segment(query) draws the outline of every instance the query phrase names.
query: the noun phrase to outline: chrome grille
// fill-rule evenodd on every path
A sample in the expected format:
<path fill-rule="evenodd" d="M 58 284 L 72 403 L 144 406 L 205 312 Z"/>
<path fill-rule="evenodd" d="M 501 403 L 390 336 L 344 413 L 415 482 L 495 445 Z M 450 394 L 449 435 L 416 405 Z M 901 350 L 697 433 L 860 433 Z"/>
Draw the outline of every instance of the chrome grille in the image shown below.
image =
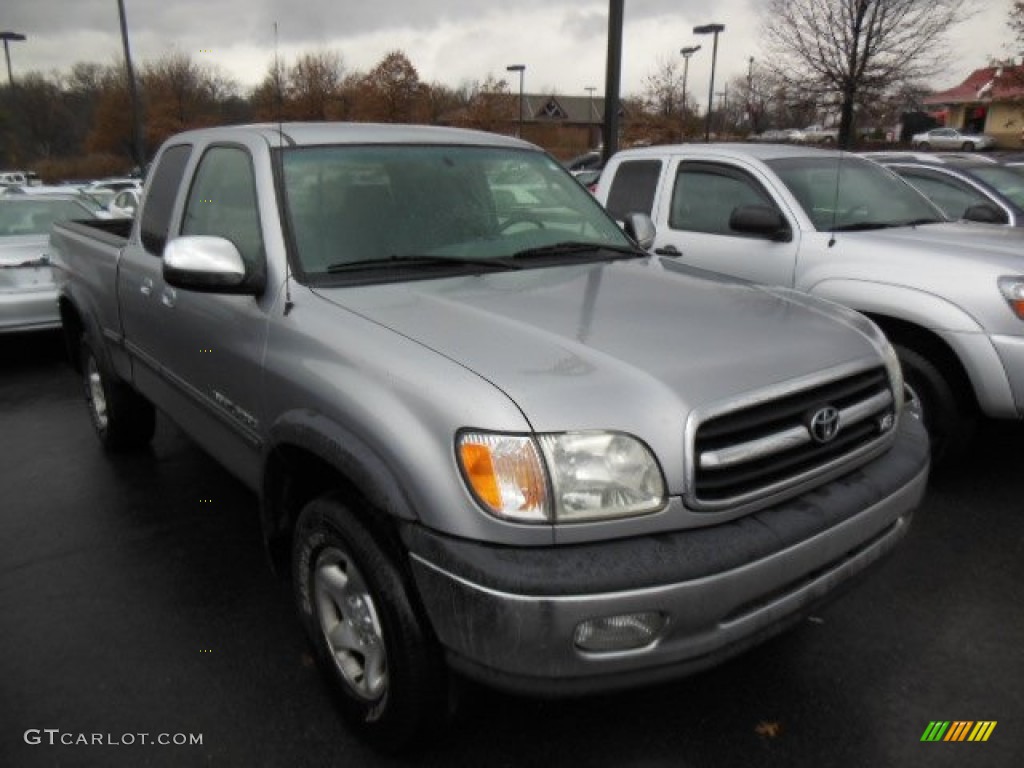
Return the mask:
<path fill-rule="evenodd" d="M 694 434 L 688 499 L 697 507 L 715 508 L 747 502 L 801 483 L 865 455 L 891 433 L 895 422 L 894 403 L 887 374 L 882 367 L 865 371 L 758 403 L 717 414 L 699 423 Z M 838 420 L 838 429 L 830 436 L 828 426 Z"/>

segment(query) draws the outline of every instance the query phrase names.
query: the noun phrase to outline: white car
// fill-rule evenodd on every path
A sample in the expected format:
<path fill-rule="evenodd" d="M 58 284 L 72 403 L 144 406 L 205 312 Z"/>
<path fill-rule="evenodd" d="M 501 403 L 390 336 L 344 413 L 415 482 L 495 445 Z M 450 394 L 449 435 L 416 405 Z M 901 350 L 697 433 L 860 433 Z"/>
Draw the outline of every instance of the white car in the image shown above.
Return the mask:
<path fill-rule="evenodd" d="M 108 212 L 115 218 L 134 218 L 136 210 L 138 209 L 141 196 L 141 190 L 135 187 L 124 189 L 117 193 L 107 207 Z"/>
<path fill-rule="evenodd" d="M 963 133 L 955 129 L 949 128 L 938 128 L 913 135 L 911 141 L 913 148 L 922 150 L 935 149 L 974 151 L 994 148 L 996 143 L 994 138 L 986 134 Z"/>
<path fill-rule="evenodd" d="M 55 221 L 96 218 L 96 213 L 75 196 L 23 195 L 0 198 L 0 334 L 55 329 L 61 326 L 56 299 L 57 291 L 50 264 L 48 243 L 50 229 Z"/>

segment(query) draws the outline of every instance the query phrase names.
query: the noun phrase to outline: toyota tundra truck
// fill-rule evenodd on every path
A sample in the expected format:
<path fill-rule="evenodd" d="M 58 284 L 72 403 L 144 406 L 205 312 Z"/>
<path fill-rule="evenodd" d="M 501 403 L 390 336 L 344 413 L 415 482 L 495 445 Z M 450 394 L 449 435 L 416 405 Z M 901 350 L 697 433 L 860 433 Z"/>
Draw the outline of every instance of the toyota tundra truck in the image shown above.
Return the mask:
<path fill-rule="evenodd" d="M 894 350 L 874 324 L 846 308 L 795 293 L 684 271 L 669 271 L 641 248 L 654 234 L 649 216 L 630 216 L 622 229 L 553 157 L 518 139 L 456 129 L 352 124 L 286 124 L 213 128 L 177 135 L 159 149 L 134 222 L 65 223 L 51 232 L 63 327 L 99 442 L 110 452 L 142 447 L 153 437 L 156 408 L 255 492 L 270 559 L 290 577 L 301 622 L 345 713 L 363 736 L 392 749 L 430 731 L 445 713 L 451 681 L 467 677 L 509 691 L 560 697 L 654 683 L 710 666 L 784 629 L 886 553 L 904 536 L 925 489 L 929 465 L 928 438 L 918 419 L 903 413 L 904 386 Z"/>

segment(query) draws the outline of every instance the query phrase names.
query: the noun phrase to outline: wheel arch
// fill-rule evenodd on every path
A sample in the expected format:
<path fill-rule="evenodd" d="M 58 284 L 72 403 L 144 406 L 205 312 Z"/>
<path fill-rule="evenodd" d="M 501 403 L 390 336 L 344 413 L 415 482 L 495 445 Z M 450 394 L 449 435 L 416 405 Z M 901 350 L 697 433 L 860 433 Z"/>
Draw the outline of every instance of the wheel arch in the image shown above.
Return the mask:
<path fill-rule="evenodd" d="M 893 344 L 904 346 L 917 351 L 950 376 L 954 388 L 973 410 L 978 410 L 978 402 L 968 373 L 956 352 L 936 333 L 915 323 L 899 318 L 876 312 L 864 312 L 868 317 L 878 325 Z"/>
<path fill-rule="evenodd" d="M 292 532 L 300 511 L 310 501 L 328 492 L 336 493 L 348 501 L 350 507 L 364 512 L 360 519 L 377 533 L 383 542 L 398 545 L 396 520 L 416 520 L 418 516 L 395 476 L 380 457 L 360 439 L 323 415 L 307 410 L 299 410 L 280 418 L 271 429 L 271 438 L 264 452 L 260 512 L 263 535 L 272 566 L 279 575 L 288 574 Z"/>
<path fill-rule="evenodd" d="M 86 326 L 81 313 L 73 301 L 67 295 L 60 295 L 58 302 L 58 309 L 61 320 L 63 341 L 69 361 L 76 372 L 82 373 L 79 339 L 85 331 Z"/>

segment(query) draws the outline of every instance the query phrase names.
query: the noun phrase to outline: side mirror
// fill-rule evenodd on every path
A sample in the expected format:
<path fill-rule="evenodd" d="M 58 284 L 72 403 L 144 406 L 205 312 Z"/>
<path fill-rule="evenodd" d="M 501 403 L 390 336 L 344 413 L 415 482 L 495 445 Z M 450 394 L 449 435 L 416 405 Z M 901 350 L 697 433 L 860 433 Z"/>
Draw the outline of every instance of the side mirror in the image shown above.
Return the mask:
<path fill-rule="evenodd" d="M 964 212 L 962 217 L 964 220 L 983 223 L 1002 224 L 1007 224 L 1009 220 L 1005 211 L 990 203 L 979 203 L 968 207 Z"/>
<path fill-rule="evenodd" d="M 782 214 L 776 210 L 766 205 L 746 205 L 735 208 L 730 215 L 729 224 L 730 229 L 740 233 L 780 242 L 790 242 L 793 238 L 792 231 Z"/>
<path fill-rule="evenodd" d="M 264 280 L 248 274 L 243 260 L 237 248 L 231 241 L 220 237 L 196 235 L 179 237 L 168 241 L 163 253 L 163 277 L 168 284 L 175 287 L 200 292 L 256 295 L 262 292 Z"/>
<path fill-rule="evenodd" d="M 654 244 L 656 233 L 656 228 L 650 216 L 644 213 L 629 213 L 624 217 L 623 226 L 624 231 L 644 250 L 649 250 Z"/>

